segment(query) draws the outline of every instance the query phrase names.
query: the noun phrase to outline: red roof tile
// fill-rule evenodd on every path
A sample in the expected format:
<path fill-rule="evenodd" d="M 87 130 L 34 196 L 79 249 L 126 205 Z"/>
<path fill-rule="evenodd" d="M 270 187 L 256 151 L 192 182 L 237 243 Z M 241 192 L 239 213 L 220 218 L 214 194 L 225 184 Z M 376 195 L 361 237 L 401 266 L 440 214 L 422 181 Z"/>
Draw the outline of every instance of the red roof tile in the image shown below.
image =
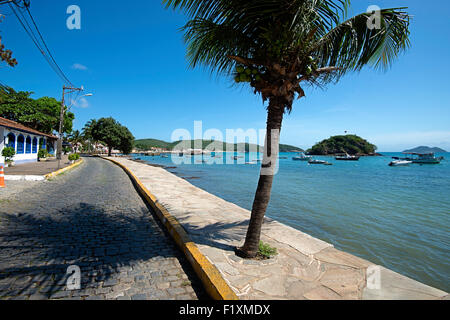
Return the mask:
<path fill-rule="evenodd" d="M 16 130 L 25 132 L 38 135 L 47 137 L 53 139 L 58 139 L 56 136 L 47 134 L 41 132 L 25 126 L 14 121 L 10 120 L 0 117 L 0 126 L 2 126 L 11 129 L 16 129 Z"/>

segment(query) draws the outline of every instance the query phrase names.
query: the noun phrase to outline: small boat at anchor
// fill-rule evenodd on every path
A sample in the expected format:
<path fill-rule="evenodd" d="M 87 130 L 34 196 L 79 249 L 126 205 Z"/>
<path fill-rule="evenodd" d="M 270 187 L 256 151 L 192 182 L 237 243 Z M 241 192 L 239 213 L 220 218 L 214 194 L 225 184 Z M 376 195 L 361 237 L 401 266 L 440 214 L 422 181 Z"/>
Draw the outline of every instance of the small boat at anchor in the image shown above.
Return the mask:
<path fill-rule="evenodd" d="M 414 162 L 407 160 L 395 160 L 390 163 L 389 162 L 389 166 L 408 166 Z"/>
<path fill-rule="evenodd" d="M 293 157 L 293 160 L 296 161 L 308 161 L 313 158 L 311 157 L 313 156 L 309 156 L 305 155 L 305 153 L 301 152 L 303 153 L 299 153 L 298 156 Z"/>
<path fill-rule="evenodd" d="M 332 165 L 332 163 L 326 162 L 328 161 L 314 159 L 310 159 L 308 162 L 309 164 L 313 164 L 328 165 Z"/>
<path fill-rule="evenodd" d="M 434 153 L 406 153 L 404 154 L 411 155 L 412 155 L 412 157 L 398 160 L 406 160 L 414 162 L 412 163 L 423 164 L 440 164 L 440 162 L 445 158 L 441 157 L 436 157 Z"/>
<path fill-rule="evenodd" d="M 335 160 L 342 161 L 357 161 L 361 158 L 358 156 L 353 156 L 346 153 L 342 154 L 337 154 L 335 158 Z"/>

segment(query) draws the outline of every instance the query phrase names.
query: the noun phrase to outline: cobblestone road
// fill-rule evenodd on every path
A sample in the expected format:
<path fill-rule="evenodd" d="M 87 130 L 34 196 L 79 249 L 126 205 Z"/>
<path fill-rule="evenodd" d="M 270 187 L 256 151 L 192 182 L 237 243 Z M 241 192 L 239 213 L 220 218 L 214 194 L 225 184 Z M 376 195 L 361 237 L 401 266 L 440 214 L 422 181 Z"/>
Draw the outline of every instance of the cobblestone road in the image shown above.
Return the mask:
<path fill-rule="evenodd" d="M 187 261 L 158 223 L 138 195 L 127 175 L 119 168 L 107 161 L 95 158 L 85 158 L 84 164 L 70 172 L 46 182 L 7 182 L 7 189 L 0 189 L 0 299 L 162 299 L 189 299 L 207 298 L 199 282 Z M 65 273 L 71 264 L 81 268 L 81 290 L 68 290 L 66 285 L 69 275 Z"/>

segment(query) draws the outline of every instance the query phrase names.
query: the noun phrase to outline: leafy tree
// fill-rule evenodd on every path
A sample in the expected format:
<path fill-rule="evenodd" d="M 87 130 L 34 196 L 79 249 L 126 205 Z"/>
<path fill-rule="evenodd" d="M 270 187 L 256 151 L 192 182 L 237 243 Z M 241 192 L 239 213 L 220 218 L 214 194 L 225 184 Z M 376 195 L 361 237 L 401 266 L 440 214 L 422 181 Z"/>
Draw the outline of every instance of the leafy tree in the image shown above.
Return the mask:
<path fill-rule="evenodd" d="M 108 149 L 108 155 L 111 156 L 111 152 L 113 148 L 117 149 L 121 151 L 126 154 L 129 154 L 132 150 L 134 138 L 129 130 L 114 119 L 110 117 L 111 118 L 102 118 L 96 121 L 91 131 L 92 136 L 94 140 L 102 142 L 107 145 Z"/>
<path fill-rule="evenodd" d="M 347 73 L 360 70 L 367 65 L 387 69 L 397 56 L 409 47 L 409 16 L 402 8 L 381 10 L 373 25 L 373 13 L 363 13 L 350 18 L 345 17 L 350 5 L 351 0 L 162 0 L 166 6 L 182 10 L 191 18 L 183 28 L 185 41 L 187 45 L 187 57 L 192 68 L 203 64 L 214 72 L 232 77 L 237 84 L 246 84 L 267 103 L 267 134 L 264 160 L 252 210 L 251 218 L 244 246 L 236 251 L 243 257 L 256 257 L 263 220 L 269 201 L 278 151 L 279 135 L 284 114 L 292 110 L 294 100 L 305 96 L 304 85 L 320 86 L 339 79 Z"/>
<path fill-rule="evenodd" d="M 0 35 L 0 61 L 5 62 L 10 66 L 13 67 L 15 67 L 18 63 L 16 59 L 12 57 L 12 51 L 8 49 L 5 49 L 5 47 L 2 43 L 2 38 Z M 0 13 L 0 23 L 2 22 L 4 15 L 1 15 Z"/>
<path fill-rule="evenodd" d="M 328 139 L 322 141 L 318 143 L 308 150 L 308 153 L 312 155 L 327 155 L 341 153 L 347 153 L 352 155 L 361 154 L 373 154 L 377 149 L 377 147 L 366 140 L 358 136 L 354 135 L 346 135 L 344 136 L 335 136 Z"/>
<path fill-rule="evenodd" d="M 29 127 L 47 134 L 51 134 L 59 129 L 61 103 L 55 99 L 50 97 L 43 97 L 36 100 L 31 98 L 32 92 L 21 91 L 17 92 L 13 89 L 5 86 L 0 86 L 0 116 L 10 120 L 15 121 Z M 72 112 L 68 112 L 66 107 L 66 110 L 63 126 L 63 133 L 69 133 L 72 131 L 73 121 L 75 117 Z"/>
<path fill-rule="evenodd" d="M 124 154 L 129 154 L 131 153 L 133 149 L 134 139 L 135 139 L 131 132 L 126 127 L 122 126 L 121 129 L 121 133 L 122 137 L 121 138 L 121 142 L 119 148 Z"/>

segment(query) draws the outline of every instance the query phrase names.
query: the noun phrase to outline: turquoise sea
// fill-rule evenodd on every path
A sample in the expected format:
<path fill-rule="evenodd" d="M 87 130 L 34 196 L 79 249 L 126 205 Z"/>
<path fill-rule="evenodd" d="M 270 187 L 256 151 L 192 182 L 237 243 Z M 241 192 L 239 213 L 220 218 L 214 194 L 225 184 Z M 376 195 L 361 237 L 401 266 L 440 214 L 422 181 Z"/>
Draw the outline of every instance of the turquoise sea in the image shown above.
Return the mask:
<path fill-rule="evenodd" d="M 306 162 L 292 160 L 293 153 L 283 153 L 280 160 L 279 171 L 275 178 L 268 216 L 311 235 L 333 244 L 336 248 L 356 255 L 434 287 L 450 292 L 450 153 L 436 155 L 446 157 L 440 165 L 422 165 L 414 164 L 407 167 L 388 167 L 392 156 L 402 156 L 402 153 L 385 153 L 379 157 L 362 157 L 359 162 L 336 161 L 331 157 L 314 157 L 332 162 L 334 166 L 310 165 Z M 186 179 L 194 185 L 247 209 L 251 209 L 259 174 L 260 165 L 243 164 L 213 165 L 198 163 L 202 156 L 192 157 L 191 164 L 174 165 L 171 158 L 135 156 L 151 163 L 173 167 L 168 170 Z M 263 156 L 253 153 L 244 155 L 247 162 Z M 222 155 L 231 159 L 232 153 Z"/>

